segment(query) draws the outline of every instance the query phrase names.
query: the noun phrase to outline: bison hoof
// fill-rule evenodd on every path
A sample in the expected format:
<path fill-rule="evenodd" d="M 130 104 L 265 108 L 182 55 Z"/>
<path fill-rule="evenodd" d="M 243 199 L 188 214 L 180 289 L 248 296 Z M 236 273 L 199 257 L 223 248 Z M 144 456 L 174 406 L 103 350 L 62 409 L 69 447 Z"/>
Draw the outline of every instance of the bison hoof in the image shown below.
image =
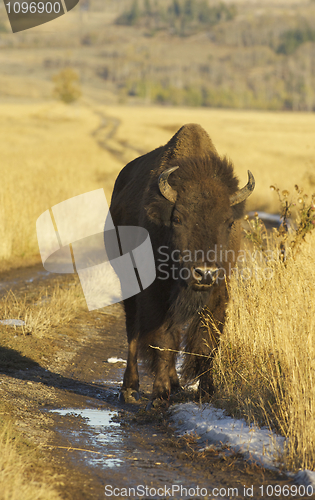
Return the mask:
<path fill-rule="evenodd" d="M 134 389 L 128 388 L 126 389 L 122 389 L 119 394 L 119 401 L 123 403 L 133 403 L 137 402 L 140 398 L 139 392 Z"/>

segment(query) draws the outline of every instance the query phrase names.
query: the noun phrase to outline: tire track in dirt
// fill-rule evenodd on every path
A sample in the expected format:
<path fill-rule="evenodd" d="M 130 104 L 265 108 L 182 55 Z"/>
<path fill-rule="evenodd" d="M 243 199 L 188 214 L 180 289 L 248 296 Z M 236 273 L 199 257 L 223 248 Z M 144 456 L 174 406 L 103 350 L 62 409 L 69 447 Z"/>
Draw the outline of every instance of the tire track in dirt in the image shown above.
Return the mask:
<path fill-rule="evenodd" d="M 109 116 L 98 110 L 93 109 L 93 111 L 100 119 L 100 125 L 93 131 L 91 135 L 95 139 L 99 146 L 107 151 L 117 159 L 124 164 L 130 161 L 130 157 L 144 155 L 145 151 L 136 148 L 127 141 L 117 139 L 116 135 L 122 121 L 117 118 Z"/>

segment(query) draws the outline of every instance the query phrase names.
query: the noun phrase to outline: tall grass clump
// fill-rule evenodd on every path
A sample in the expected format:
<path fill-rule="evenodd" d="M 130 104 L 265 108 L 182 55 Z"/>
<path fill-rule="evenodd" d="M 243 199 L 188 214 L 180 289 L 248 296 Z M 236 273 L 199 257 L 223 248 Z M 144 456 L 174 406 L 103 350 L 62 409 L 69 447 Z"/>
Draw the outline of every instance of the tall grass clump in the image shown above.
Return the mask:
<path fill-rule="evenodd" d="M 286 468 L 292 470 L 300 468 L 315 470 L 315 303 L 314 299 L 315 261 L 315 234 L 309 230 L 315 225 L 307 222 L 311 213 L 314 220 L 313 201 L 306 204 L 306 197 L 300 199 L 295 228 L 286 232 L 284 226 L 286 222 L 285 215 L 288 211 L 288 191 L 279 195 L 282 206 L 282 226 L 268 238 L 268 250 L 262 233 L 257 232 L 258 218 L 251 227 L 256 233 L 251 246 L 247 246 L 243 264 L 231 278 L 229 290 L 230 298 L 225 330 L 214 365 L 217 388 L 216 398 L 218 403 L 235 416 L 242 417 L 261 426 L 266 425 L 287 438 L 282 460 Z M 300 195 L 298 186 L 295 191 Z"/>
<path fill-rule="evenodd" d="M 35 478 L 30 477 L 30 469 L 34 464 L 28 452 L 21 453 L 18 449 L 17 442 L 17 437 L 12 428 L 8 423 L 1 427 L 0 438 L 0 447 L 1 451 L 0 458 L 0 500 L 56 500 L 60 499 L 59 494 L 55 491 L 51 485 L 45 484 L 44 480 L 40 482 L 35 480 Z"/>
<path fill-rule="evenodd" d="M 29 300 L 27 296 L 21 297 L 17 297 L 11 290 L 4 296 L 0 304 L 0 315 L 2 319 L 15 319 L 22 320 L 24 323 L 22 330 L 25 335 L 30 334 L 41 337 L 50 329 L 60 324 L 65 324 L 70 322 L 76 315 L 79 309 L 84 306 L 84 299 L 81 287 L 79 283 L 74 282 L 64 286 L 56 285 L 51 289 L 47 289 L 39 293 L 35 299 Z"/>

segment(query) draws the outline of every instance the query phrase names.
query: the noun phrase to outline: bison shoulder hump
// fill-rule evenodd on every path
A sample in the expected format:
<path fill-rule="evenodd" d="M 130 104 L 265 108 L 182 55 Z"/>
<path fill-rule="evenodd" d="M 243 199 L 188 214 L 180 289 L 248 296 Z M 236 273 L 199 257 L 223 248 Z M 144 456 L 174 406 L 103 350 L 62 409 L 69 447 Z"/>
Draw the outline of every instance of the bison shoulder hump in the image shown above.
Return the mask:
<path fill-rule="evenodd" d="M 169 158 L 202 156 L 210 153 L 211 152 L 217 154 L 216 149 L 211 139 L 205 130 L 200 125 L 191 123 L 193 124 L 187 124 L 181 127 L 170 140 L 165 147 L 166 151 L 166 156 Z"/>

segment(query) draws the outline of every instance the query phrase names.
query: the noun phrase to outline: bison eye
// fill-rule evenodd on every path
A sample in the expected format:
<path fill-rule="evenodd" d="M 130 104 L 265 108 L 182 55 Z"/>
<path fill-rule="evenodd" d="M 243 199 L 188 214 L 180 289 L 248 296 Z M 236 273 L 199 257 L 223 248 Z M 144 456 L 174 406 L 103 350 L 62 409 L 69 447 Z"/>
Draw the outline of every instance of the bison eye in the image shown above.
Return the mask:
<path fill-rule="evenodd" d="M 177 224 L 181 224 L 181 220 L 180 217 L 175 215 L 175 216 L 172 217 L 172 221 L 173 223 L 179 225 Z"/>
<path fill-rule="evenodd" d="M 230 221 L 228 226 L 229 230 L 230 228 L 231 230 L 234 225 L 234 221 Z"/>

